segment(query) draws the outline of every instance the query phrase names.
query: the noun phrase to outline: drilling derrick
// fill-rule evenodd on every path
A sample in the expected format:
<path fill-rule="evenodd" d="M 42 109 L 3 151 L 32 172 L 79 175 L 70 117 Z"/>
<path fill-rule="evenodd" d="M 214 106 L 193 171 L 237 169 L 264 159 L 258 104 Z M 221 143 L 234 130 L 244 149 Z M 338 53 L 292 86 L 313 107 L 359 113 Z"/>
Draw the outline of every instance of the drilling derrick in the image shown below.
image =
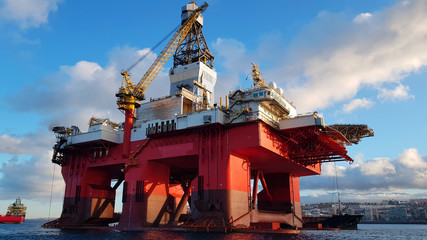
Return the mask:
<path fill-rule="evenodd" d="M 185 94 L 188 89 L 188 101 L 186 101 L 186 106 L 189 106 L 191 101 L 191 109 L 188 107 L 188 112 L 192 112 L 206 109 L 213 106 L 214 102 L 214 88 L 216 81 L 216 73 L 213 69 L 213 64 L 214 56 L 210 51 L 205 39 L 202 29 L 203 25 L 203 16 L 200 15 L 192 26 L 188 33 L 176 50 L 174 54 L 174 60 L 173 67 L 170 71 L 170 82 L 171 80 L 170 94 L 173 95 L 180 92 Z M 192 16 L 193 12 L 197 9 L 197 5 L 193 1 L 191 3 L 183 7 L 181 17 L 182 25 L 187 20 L 189 16 Z"/>
<path fill-rule="evenodd" d="M 203 17 L 199 16 L 196 22 L 192 26 L 190 30 L 187 35 L 183 41 L 178 47 L 174 55 L 174 62 L 173 67 L 176 68 L 176 67 L 190 64 L 194 62 L 202 62 L 211 68 L 213 68 L 213 61 L 214 57 L 210 52 L 203 33 L 202 31 L 203 23 Z M 197 4 L 189 4 L 185 6 L 184 5 L 181 17 L 184 24 L 188 17 L 196 10 Z"/>
<path fill-rule="evenodd" d="M 113 123 L 106 119 L 92 118 L 87 132 L 61 127 L 53 128 L 58 137 L 52 162 L 61 166 L 66 185 L 62 215 L 59 219 L 46 224 L 51 227 L 70 227 L 105 226 L 116 221 L 118 229 L 140 230 L 149 227 L 177 227 L 206 230 L 235 231 L 282 231 L 302 228 L 302 215 L 299 191 L 299 177 L 321 174 L 321 164 L 325 162 L 346 161 L 351 163 L 352 159 L 347 154 L 346 146 L 359 143 L 360 138 L 373 136 L 373 131 L 366 125 L 339 125 L 327 126 L 322 118 L 315 113 L 298 116 L 295 106 L 284 97 L 284 91 L 273 82 L 266 84 L 260 73 L 258 65 L 253 64 L 252 71 L 254 83 L 250 89 L 238 89 L 229 93 L 225 106 L 215 104 L 214 96 L 217 74 L 213 66 L 214 57 L 210 52 L 202 32 L 203 18 L 201 14 L 206 8 L 207 4 L 198 7 L 193 1 L 182 8 L 181 26 L 137 85 L 133 84 L 128 71 L 135 65 L 123 72 L 123 83 L 116 96 L 119 109 L 125 112 L 125 123 Z M 170 95 L 143 102 L 145 91 L 166 62 L 173 54 L 174 58 L 173 66 L 169 71 Z M 117 189 L 122 185 L 122 214 L 114 213 Z"/>

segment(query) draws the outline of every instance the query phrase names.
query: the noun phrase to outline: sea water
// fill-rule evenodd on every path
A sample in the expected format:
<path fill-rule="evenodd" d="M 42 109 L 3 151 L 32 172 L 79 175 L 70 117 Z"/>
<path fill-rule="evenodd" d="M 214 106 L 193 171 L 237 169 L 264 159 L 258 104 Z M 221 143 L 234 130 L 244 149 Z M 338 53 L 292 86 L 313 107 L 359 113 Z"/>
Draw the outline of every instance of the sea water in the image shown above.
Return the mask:
<path fill-rule="evenodd" d="M 307 239 L 361 239 L 365 240 L 376 239 L 422 239 L 427 240 L 427 225 L 405 224 L 359 224 L 359 230 L 342 230 L 338 231 L 326 230 L 302 230 L 300 234 L 278 234 L 232 233 L 216 233 L 194 232 L 148 231 L 140 232 L 126 232 L 107 229 L 67 230 L 43 228 L 40 226 L 48 220 L 36 220 L 28 219 L 22 224 L 0 224 L 0 240 L 6 239 L 15 240 L 27 239 L 34 240 L 54 239 L 61 240 L 69 240 L 76 239 L 80 240 L 89 239 L 109 240 L 122 239 L 130 240 L 139 239 L 166 239 L 170 240 L 174 239 L 191 240 L 201 239 L 212 240 L 262 239 L 290 239 L 294 240 Z"/>

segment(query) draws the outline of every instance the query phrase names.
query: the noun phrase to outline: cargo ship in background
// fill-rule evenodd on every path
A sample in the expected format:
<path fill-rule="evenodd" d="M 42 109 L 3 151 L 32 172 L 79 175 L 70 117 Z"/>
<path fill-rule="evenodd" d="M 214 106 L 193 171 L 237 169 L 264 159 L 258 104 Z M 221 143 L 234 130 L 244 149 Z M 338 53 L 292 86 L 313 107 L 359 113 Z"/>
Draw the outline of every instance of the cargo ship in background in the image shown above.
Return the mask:
<path fill-rule="evenodd" d="M 361 219 L 365 215 L 343 214 L 338 214 L 330 216 L 308 217 L 303 217 L 304 222 L 303 229 L 310 230 L 358 230 L 358 225 Z"/>
<path fill-rule="evenodd" d="M 107 226 L 112 223 L 117 223 L 116 229 L 127 230 L 140 230 L 153 228 L 201 230 L 205 231 L 298 232 L 303 226 L 299 189 L 299 177 L 320 174 L 322 162 L 353 161 L 347 154 L 346 146 L 358 143 L 362 137 L 373 136 L 373 131 L 366 125 L 326 125 L 323 118 L 316 113 L 298 115 L 294 104 L 284 97 L 284 91 L 273 82 L 266 84 L 260 74 L 258 65 L 252 65 L 253 86 L 248 89 L 239 89 L 232 91 L 218 102 L 214 101 L 214 91 L 217 80 L 217 74 L 213 66 L 214 55 L 210 52 L 202 31 L 203 23 L 202 13 L 207 7 L 206 3 L 199 7 L 192 1 L 181 9 L 181 25 L 138 84 L 133 84 L 130 78 L 130 71 L 136 64 L 122 72 L 123 82 L 116 95 L 118 108 L 125 114 L 125 120 L 121 123 L 113 123 L 109 119 L 91 118 L 88 131 L 83 132 L 76 126 L 67 127 L 59 126 L 52 128 L 57 137 L 52 162 L 61 166 L 62 175 L 66 185 L 61 217 L 44 225 L 44 227 L 71 228 Z M 171 95 L 143 102 L 148 87 L 173 54 L 173 66 L 169 71 Z M 122 190 L 122 213 L 115 213 L 116 193 L 120 186 Z"/>
<path fill-rule="evenodd" d="M 338 178 L 336 168 L 336 163 L 335 166 L 335 184 L 337 193 L 338 201 L 338 211 L 336 212 L 337 209 L 332 209 L 335 213 L 331 215 L 327 214 L 328 215 L 313 216 L 309 213 L 305 212 L 303 214 L 303 219 L 304 223 L 303 225 L 303 229 L 310 230 L 358 230 L 358 225 L 361 219 L 365 215 L 357 214 L 343 214 L 343 213 L 338 186 Z"/>
<path fill-rule="evenodd" d="M 10 205 L 7 212 L 5 216 L 0 215 L 0 223 L 13 224 L 17 224 L 24 223 L 26 214 L 26 206 L 22 205 L 21 198 L 18 197 L 15 202 Z"/>

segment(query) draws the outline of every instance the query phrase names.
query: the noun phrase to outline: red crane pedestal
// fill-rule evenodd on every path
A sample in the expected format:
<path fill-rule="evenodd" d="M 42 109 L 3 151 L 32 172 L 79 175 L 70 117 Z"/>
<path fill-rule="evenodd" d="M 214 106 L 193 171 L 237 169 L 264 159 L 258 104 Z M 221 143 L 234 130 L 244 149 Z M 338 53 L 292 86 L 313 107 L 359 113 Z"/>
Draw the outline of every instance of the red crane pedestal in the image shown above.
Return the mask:
<path fill-rule="evenodd" d="M 125 110 L 125 116 L 124 129 L 123 146 L 123 150 L 122 157 L 125 158 L 129 158 L 130 150 L 131 134 L 133 126 L 134 115 L 134 111 L 135 111 L 134 105 L 129 104 L 127 108 Z"/>

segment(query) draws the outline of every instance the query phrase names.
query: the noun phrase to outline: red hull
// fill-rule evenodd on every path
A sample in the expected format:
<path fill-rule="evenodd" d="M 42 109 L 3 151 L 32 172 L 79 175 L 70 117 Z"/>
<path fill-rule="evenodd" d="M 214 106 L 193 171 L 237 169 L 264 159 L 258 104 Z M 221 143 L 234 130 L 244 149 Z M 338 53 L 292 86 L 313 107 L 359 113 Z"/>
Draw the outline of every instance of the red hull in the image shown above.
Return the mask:
<path fill-rule="evenodd" d="M 105 226 L 112 222 L 119 222 L 118 227 L 122 229 L 140 229 L 145 227 L 176 226 L 178 221 L 185 221 L 188 227 L 201 228 L 209 227 L 263 229 L 302 228 L 302 216 L 299 191 L 299 177 L 320 174 L 320 163 L 302 164 L 302 162 L 291 159 L 300 145 L 290 144 L 290 133 L 276 130 L 261 122 L 256 121 L 233 125 L 208 125 L 182 130 L 151 135 L 149 140 L 134 141 L 130 143 L 130 150 L 133 160 L 122 156 L 124 144 L 114 144 L 99 141 L 83 143 L 67 150 L 65 159 L 62 165 L 62 172 L 66 185 L 62 216 L 59 219 L 45 226 L 50 227 Z M 114 206 L 117 186 L 123 182 L 123 208 L 121 216 L 114 215 Z M 325 137 L 320 133 L 309 135 L 309 130 L 301 129 L 309 142 L 316 144 Z M 192 222 L 180 219 L 181 215 L 185 216 L 187 200 L 190 204 Z M 251 181 L 260 182 L 263 186 L 264 190 L 251 189 Z M 111 186 L 111 179 L 118 179 L 116 186 Z M 339 145 L 330 144 L 328 150 Z M 319 152 L 305 152 L 314 155 Z"/>
<path fill-rule="evenodd" d="M 1 216 L 0 214 L 0 223 L 13 224 L 20 224 L 24 222 L 25 220 L 25 216 Z"/>

